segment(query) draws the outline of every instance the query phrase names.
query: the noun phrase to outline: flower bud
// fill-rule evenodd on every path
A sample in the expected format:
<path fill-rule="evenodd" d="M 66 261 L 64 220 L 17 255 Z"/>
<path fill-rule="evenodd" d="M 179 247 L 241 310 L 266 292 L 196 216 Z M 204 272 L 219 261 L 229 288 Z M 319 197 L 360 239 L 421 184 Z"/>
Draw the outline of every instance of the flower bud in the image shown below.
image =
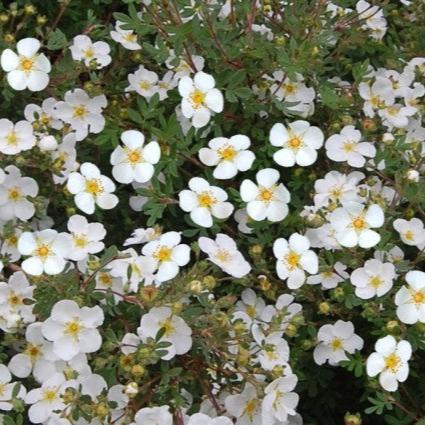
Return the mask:
<path fill-rule="evenodd" d="M 15 40 L 15 36 L 13 34 L 9 33 L 8 33 L 4 35 L 4 41 L 7 43 L 11 43 Z"/>
<path fill-rule="evenodd" d="M 30 4 L 28 4 L 24 6 L 24 13 L 27 15 L 34 15 L 36 13 L 36 9 L 34 5 Z"/>
<path fill-rule="evenodd" d="M 257 277 L 261 288 L 263 291 L 267 291 L 271 288 L 271 284 L 266 275 L 260 275 Z"/>
<path fill-rule="evenodd" d="M 362 125 L 364 129 L 364 130 L 372 132 L 376 130 L 377 126 L 375 121 L 373 119 L 367 118 L 363 120 Z"/>
<path fill-rule="evenodd" d="M 211 290 L 215 288 L 216 284 L 216 280 L 213 275 L 208 275 L 203 278 L 203 283 L 207 288 L 207 289 Z"/>
<path fill-rule="evenodd" d="M 129 382 L 125 387 L 124 393 L 130 398 L 134 398 L 138 393 L 138 384 L 135 382 Z"/>
<path fill-rule="evenodd" d="M 309 214 L 305 219 L 306 222 L 308 226 L 313 228 L 317 228 L 321 227 L 324 223 L 325 221 L 323 217 L 316 213 L 311 213 L 313 214 Z"/>
<path fill-rule="evenodd" d="M 344 424 L 347 425 L 361 425 L 362 423 L 361 415 L 359 413 L 353 414 L 347 412 L 344 417 Z"/>
<path fill-rule="evenodd" d="M 400 329 L 400 328 L 399 324 L 397 320 L 391 320 L 387 322 L 386 326 L 386 330 L 391 333 L 397 333 Z"/>
<path fill-rule="evenodd" d="M 406 172 L 406 178 L 410 181 L 415 183 L 419 182 L 420 175 L 418 171 L 414 169 L 411 169 Z"/>
<path fill-rule="evenodd" d="M 45 151 L 52 151 L 56 149 L 58 145 L 56 140 L 54 136 L 49 135 L 41 138 L 38 144 L 40 150 Z"/>
<path fill-rule="evenodd" d="M 139 364 L 135 364 L 131 369 L 131 374 L 135 376 L 142 376 L 145 372 L 145 368 L 141 365 Z"/>
<path fill-rule="evenodd" d="M 47 21 L 47 17 L 44 15 L 38 15 L 36 19 L 37 24 L 41 26 L 42 25 L 44 25 Z"/>
<path fill-rule="evenodd" d="M 331 309 L 331 305 L 327 302 L 321 302 L 319 305 L 319 313 L 321 314 L 328 315 L 330 313 Z"/>
<path fill-rule="evenodd" d="M 189 290 L 197 294 L 201 293 L 203 290 L 202 282 L 198 280 L 194 280 L 189 283 Z"/>
<path fill-rule="evenodd" d="M 298 332 L 297 326 L 294 326 L 296 325 L 290 323 L 285 330 L 285 334 L 289 337 L 293 337 L 297 335 L 297 330 Z"/>
<path fill-rule="evenodd" d="M 1 13 L 0 16 L 0 23 L 4 23 L 8 22 L 9 18 L 8 14 L 6 13 Z"/>

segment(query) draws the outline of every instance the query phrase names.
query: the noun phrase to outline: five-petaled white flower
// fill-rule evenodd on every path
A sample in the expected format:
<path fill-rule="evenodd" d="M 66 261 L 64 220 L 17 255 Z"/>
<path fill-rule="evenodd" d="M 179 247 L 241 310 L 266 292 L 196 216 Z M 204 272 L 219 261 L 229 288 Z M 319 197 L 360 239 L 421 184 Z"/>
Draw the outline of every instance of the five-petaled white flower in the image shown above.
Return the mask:
<path fill-rule="evenodd" d="M 74 200 L 78 208 L 87 214 L 93 214 L 95 210 L 95 203 L 102 209 L 112 209 L 118 204 L 118 197 L 112 193 L 115 189 L 115 185 L 111 179 L 105 176 L 100 174 L 100 171 L 96 165 L 86 162 L 81 165 L 80 172 L 74 172 L 70 173 L 67 184 L 67 188 L 71 194 L 75 195 Z"/>
<path fill-rule="evenodd" d="M 180 79 L 178 87 L 179 92 L 183 99 L 181 105 L 183 115 L 187 118 L 191 119 L 192 125 L 196 128 L 204 127 L 209 122 L 212 112 L 218 113 L 222 112 L 224 104 L 223 95 L 215 86 L 215 81 L 212 76 L 201 71 L 195 74 L 193 80 L 189 76 L 185 76 Z"/>
<path fill-rule="evenodd" d="M 73 43 L 70 47 L 72 58 L 77 61 L 83 61 L 86 66 L 93 66 L 97 69 L 102 68 L 110 64 L 112 59 L 110 55 L 110 47 L 107 43 L 102 41 L 98 41 L 93 43 L 91 39 L 86 35 L 79 35 L 73 38 Z"/>
<path fill-rule="evenodd" d="M 210 185 L 207 180 L 199 177 L 193 177 L 189 182 L 189 190 L 184 190 L 179 193 L 179 206 L 186 212 L 190 212 L 190 216 L 193 222 L 202 227 L 211 227 L 213 224 L 213 217 L 220 219 L 226 219 L 231 215 L 234 209 L 233 205 L 226 201 L 228 197 L 227 193 L 219 187 Z"/>
<path fill-rule="evenodd" d="M 256 177 L 257 184 L 249 180 L 244 180 L 241 185 L 240 192 L 242 200 L 247 203 L 247 213 L 253 220 L 260 221 L 266 219 L 273 222 L 281 221 L 286 217 L 289 211 L 288 207 L 291 197 L 289 192 L 283 184 L 278 182 L 280 176 L 278 170 L 267 168 L 257 172 Z"/>
<path fill-rule="evenodd" d="M 49 82 L 49 78 L 48 74 L 51 70 L 51 65 L 49 59 L 43 54 L 38 53 L 41 46 L 40 42 L 34 38 L 26 38 L 19 41 L 16 46 L 17 50 L 17 54 L 10 49 L 3 50 L 1 57 L 1 65 L 4 71 L 7 72 L 7 81 L 12 88 L 19 91 L 27 88 L 31 91 L 40 91 L 46 88 Z"/>
<path fill-rule="evenodd" d="M 401 287 L 395 296 L 395 303 L 398 307 L 396 312 L 399 319 L 404 323 L 409 324 L 413 324 L 417 322 L 425 323 L 425 273 L 417 270 L 412 270 L 406 274 L 405 279 L 408 284 Z"/>
<path fill-rule="evenodd" d="M 250 272 L 251 268 L 250 264 L 245 260 L 243 256 L 237 248 L 235 241 L 227 235 L 220 233 L 218 233 L 215 240 L 205 237 L 200 237 L 198 241 L 200 249 L 208 255 L 209 260 L 218 266 L 229 275 L 237 278 L 241 278 Z"/>
<path fill-rule="evenodd" d="M 415 246 L 420 249 L 423 249 L 425 246 L 425 231 L 424 224 L 419 218 L 413 218 L 409 220 L 401 219 L 397 219 L 393 222 L 393 226 L 395 230 L 399 233 L 401 239 L 406 245 Z"/>
<path fill-rule="evenodd" d="M 67 227 L 71 237 L 71 247 L 68 258 L 75 261 L 79 261 L 87 258 L 89 254 L 94 254 L 103 250 L 105 244 L 101 241 L 106 237 L 106 230 L 102 223 L 89 223 L 86 218 L 80 215 L 73 215 L 68 219 Z"/>
<path fill-rule="evenodd" d="M 364 266 L 353 271 L 350 277 L 352 284 L 356 287 L 355 294 L 362 299 L 369 299 L 375 296 L 380 297 L 387 293 L 393 287 L 393 281 L 396 276 L 394 264 L 388 262 L 384 263 L 376 259 L 370 259 L 365 262 Z"/>
<path fill-rule="evenodd" d="M 179 267 L 186 265 L 190 259 L 190 247 L 185 244 L 180 244 L 181 238 L 180 233 L 173 231 L 162 234 L 157 240 L 148 242 L 143 248 L 142 251 L 143 255 L 153 258 L 157 266 L 157 272 L 155 276 L 155 280 L 160 283 L 174 278 L 179 273 Z"/>
<path fill-rule="evenodd" d="M 321 365 L 328 361 L 330 365 L 336 366 L 340 361 L 347 360 L 346 352 L 352 354 L 357 350 L 361 350 L 363 347 L 363 339 L 355 334 L 355 329 L 351 321 L 346 322 L 339 319 L 334 325 L 328 324 L 322 326 L 319 330 L 317 337 L 318 343 L 313 352 L 314 360 L 318 365 Z"/>
<path fill-rule="evenodd" d="M 218 137 L 209 141 L 209 148 L 202 148 L 199 152 L 199 158 L 206 166 L 216 166 L 213 172 L 213 176 L 217 179 L 229 179 L 234 177 L 240 171 L 245 171 L 251 168 L 255 157 L 254 153 L 249 150 L 250 140 L 247 136 L 241 135 L 236 135 L 229 138 L 223 137 Z"/>
<path fill-rule="evenodd" d="M 367 360 L 367 374 L 372 377 L 379 375 L 379 382 L 384 389 L 392 392 L 397 390 L 398 386 L 398 382 L 405 382 L 409 373 L 409 367 L 408 362 L 412 353 L 412 349 L 411 345 L 408 341 L 404 340 L 397 342 L 393 336 L 389 335 L 378 340 L 375 345 L 375 352 L 370 355 Z"/>
<path fill-rule="evenodd" d="M 51 229 L 45 229 L 45 230 L 33 232 L 23 232 L 20 236 L 18 242 L 18 249 L 21 254 L 30 257 L 22 262 L 22 269 L 27 273 L 33 275 L 41 275 L 43 272 L 50 275 L 60 274 L 64 269 L 66 264 L 66 258 L 68 257 L 71 245 L 69 235 L 65 233 L 59 233 L 55 230 Z"/>
<path fill-rule="evenodd" d="M 157 142 L 153 141 L 145 145 L 145 137 L 141 132 L 134 130 L 127 130 L 121 134 L 121 140 L 125 146 L 117 146 L 111 155 L 112 175 L 118 182 L 126 184 L 134 182 L 145 183 L 151 179 L 154 173 L 154 165 L 160 160 L 160 148 Z"/>
<path fill-rule="evenodd" d="M 80 308 L 75 301 L 67 300 L 60 300 L 53 307 L 49 318 L 42 324 L 42 334 L 48 340 L 53 342 L 53 352 L 62 360 L 69 361 L 75 356 L 80 353 L 91 353 L 96 351 L 100 348 L 102 341 L 101 335 L 96 328 L 102 325 L 104 318 L 103 310 L 98 306 Z"/>
<path fill-rule="evenodd" d="M 375 231 L 370 229 L 381 227 L 384 223 L 384 213 L 379 205 L 373 204 L 368 207 L 356 202 L 346 202 L 343 207 L 337 209 L 330 214 L 329 219 L 331 226 L 336 232 L 335 237 L 340 244 L 345 247 L 353 247 L 357 245 L 363 248 L 370 248 L 376 245 L 381 239 L 380 235 Z"/>
<path fill-rule="evenodd" d="M 340 134 L 333 135 L 326 140 L 325 147 L 327 156 L 332 160 L 338 162 L 342 162 L 346 161 L 351 167 L 363 167 L 366 161 L 365 157 L 370 158 L 374 158 L 376 154 L 376 149 L 373 144 L 366 142 L 360 142 L 362 136 L 359 130 L 356 130 L 351 124 L 343 128 Z"/>
<path fill-rule="evenodd" d="M 169 405 L 162 405 L 164 406 L 152 407 L 145 407 L 139 410 L 134 417 L 134 421 L 131 425 L 173 425 L 173 418 L 169 410 Z"/>
<path fill-rule="evenodd" d="M 270 131 L 270 141 L 273 146 L 282 148 L 273 154 L 273 158 L 277 164 L 286 167 L 291 167 L 296 164 L 302 166 L 308 166 L 314 163 L 317 158 L 317 151 L 323 144 L 324 136 L 321 130 L 317 127 L 311 126 L 307 121 L 299 120 L 289 124 L 287 127 L 280 123 L 275 124 Z"/>
<path fill-rule="evenodd" d="M 32 202 L 30 202 L 26 197 L 34 198 L 38 193 L 38 186 L 35 179 L 28 177 L 22 177 L 21 172 L 17 167 L 11 165 L 5 168 L 7 174 L 4 181 L 0 186 L 0 219 L 7 221 L 16 218 L 25 221 L 30 219 L 35 214 L 35 208 Z"/>
<path fill-rule="evenodd" d="M 0 119 L 0 152 L 7 155 L 14 155 L 32 148 L 36 142 L 36 138 L 33 133 L 33 127 L 29 122 L 24 120 L 20 121 L 15 124 L 7 119 Z"/>
<path fill-rule="evenodd" d="M 170 360 L 176 355 L 181 355 L 187 353 L 190 349 L 192 345 L 191 329 L 182 318 L 174 314 L 169 307 L 154 307 L 146 314 L 141 317 L 140 327 L 136 330 L 139 336 L 144 342 L 149 338 L 155 338 L 160 330 L 164 329 L 164 335 L 161 337 L 160 342 L 169 342 L 171 345 L 166 348 L 167 353 L 161 358 L 164 360 Z"/>
<path fill-rule="evenodd" d="M 310 243 L 308 238 L 297 233 L 295 233 L 290 236 L 288 241 L 283 238 L 278 238 L 273 245 L 273 253 L 277 259 L 276 266 L 277 273 L 280 279 L 284 280 L 288 279 L 287 285 L 291 289 L 296 289 L 300 287 L 305 283 L 306 277 L 305 271 L 311 274 L 316 274 L 318 270 L 318 258 L 314 251 L 310 250 Z"/>

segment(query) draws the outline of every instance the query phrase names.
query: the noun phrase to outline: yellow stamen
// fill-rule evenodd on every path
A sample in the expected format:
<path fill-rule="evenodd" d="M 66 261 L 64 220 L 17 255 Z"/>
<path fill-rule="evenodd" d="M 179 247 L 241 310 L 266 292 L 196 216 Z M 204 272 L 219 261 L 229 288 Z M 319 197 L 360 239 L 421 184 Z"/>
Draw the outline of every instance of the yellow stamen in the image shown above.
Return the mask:
<path fill-rule="evenodd" d="M 103 190 L 103 188 L 101 182 L 97 179 L 91 179 L 87 181 L 86 182 L 86 191 L 90 193 L 95 196 L 102 192 Z"/>
<path fill-rule="evenodd" d="M 212 196 L 210 192 L 205 191 L 198 194 L 197 198 L 198 202 L 201 207 L 210 208 L 217 202 L 214 196 Z"/>
<path fill-rule="evenodd" d="M 171 259 L 172 253 L 172 249 L 166 246 L 162 246 L 154 253 L 153 257 L 158 261 L 164 262 L 166 261 L 170 261 Z"/>
<path fill-rule="evenodd" d="M 233 146 L 227 145 L 220 149 L 219 149 L 217 153 L 222 160 L 226 160 L 230 161 L 234 159 L 237 153 Z"/>
<path fill-rule="evenodd" d="M 206 94 L 197 89 L 189 96 L 190 102 L 191 100 L 192 105 L 195 109 L 199 108 L 204 102 L 205 100 Z"/>

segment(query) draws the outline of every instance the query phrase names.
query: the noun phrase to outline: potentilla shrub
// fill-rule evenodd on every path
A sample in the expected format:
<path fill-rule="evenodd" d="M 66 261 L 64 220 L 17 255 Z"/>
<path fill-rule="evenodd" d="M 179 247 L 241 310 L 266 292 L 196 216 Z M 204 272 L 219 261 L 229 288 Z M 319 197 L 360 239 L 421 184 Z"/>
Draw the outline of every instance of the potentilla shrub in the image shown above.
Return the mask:
<path fill-rule="evenodd" d="M 298 425 L 425 424 L 425 188 L 425 126 L 423 122 L 425 91 L 425 4 L 421 1 L 307 0 L 92 0 L 33 1 L 0 2 L 2 93 L 0 124 L 0 330 L 0 423 L 6 425 Z"/>

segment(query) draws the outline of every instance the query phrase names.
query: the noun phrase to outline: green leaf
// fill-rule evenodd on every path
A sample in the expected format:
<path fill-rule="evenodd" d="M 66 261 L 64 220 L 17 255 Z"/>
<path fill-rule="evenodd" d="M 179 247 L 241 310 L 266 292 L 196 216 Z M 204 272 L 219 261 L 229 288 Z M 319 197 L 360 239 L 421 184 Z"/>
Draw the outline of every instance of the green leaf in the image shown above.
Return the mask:
<path fill-rule="evenodd" d="M 52 32 L 49 35 L 47 42 L 47 46 L 49 50 L 59 50 L 65 47 L 67 47 L 66 46 L 68 42 L 66 36 L 61 30 L 57 28 Z"/>

